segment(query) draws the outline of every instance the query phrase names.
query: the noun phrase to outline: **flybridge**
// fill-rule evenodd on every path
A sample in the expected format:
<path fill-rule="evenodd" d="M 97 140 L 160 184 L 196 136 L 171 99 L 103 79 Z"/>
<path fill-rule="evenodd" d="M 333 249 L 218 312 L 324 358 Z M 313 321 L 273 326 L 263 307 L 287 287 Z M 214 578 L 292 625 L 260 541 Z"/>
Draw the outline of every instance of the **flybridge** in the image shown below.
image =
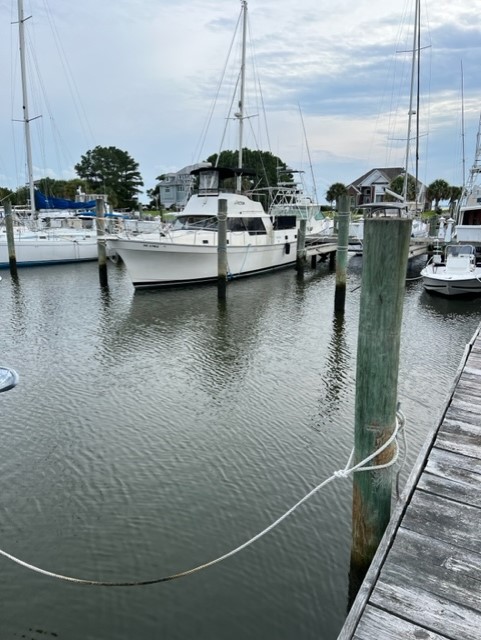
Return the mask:
<path fill-rule="evenodd" d="M 202 167 L 191 171 L 191 175 L 199 175 L 199 180 L 198 195 L 209 196 L 209 195 L 214 196 L 218 195 L 220 190 L 220 182 L 226 179 L 239 177 L 244 175 L 251 176 L 255 175 L 254 171 L 249 169 L 239 168 L 234 169 L 226 167 Z"/>

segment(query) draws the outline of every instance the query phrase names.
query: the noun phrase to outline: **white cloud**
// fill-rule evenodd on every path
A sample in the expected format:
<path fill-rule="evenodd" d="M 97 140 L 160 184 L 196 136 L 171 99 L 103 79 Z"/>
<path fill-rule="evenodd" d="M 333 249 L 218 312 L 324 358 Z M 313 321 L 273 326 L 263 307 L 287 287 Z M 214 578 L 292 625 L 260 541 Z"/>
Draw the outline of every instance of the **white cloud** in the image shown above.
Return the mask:
<path fill-rule="evenodd" d="M 202 130 L 207 119 L 240 12 L 240 4 L 229 0 L 108 0 L 66 4 L 31 0 L 25 4 L 29 48 L 43 81 L 31 82 L 31 116 L 42 113 L 42 119 L 31 126 L 42 131 L 43 140 L 35 139 L 34 162 L 39 174 L 70 177 L 82 154 L 95 145 L 115 146 L 129 152 L 139 164 L 146 188 L 152 187 L 156 176 L 169 170 L 175 170 L 217 151 L 226 112 L 216 111 L 209 134 L 201 147 Z M 395 52 L 411 48 L 412 0 L 387 3 L 383 0 L 303 0 L 302 4 L 284 0 L 251 0 L 248 5 L 250 35 L 255 45 L 256 61 L 266 107 L 273 153 L 293 165 L 307 162 L 298 106 L 302 108 L 314 169 L 320 184 L 351 181 L 373 166 L 403 163 L 403 138 L 406 134 L 408 55 Z M 468 166 L 472 156 L 481 101 L 477 67 L 481 48 L 480 0 L 464 5 L 441 0 L 427 8 L 422 3 L 423 81 L 422 132 L 426 157 L 422 158 L 425 181 L 441 177 L 460 184 L 460 66 L 463 61 L 465 95 L 466 149 Z M 21 118 L 16 25 L 16 1 L 0 3 L 0 57 L 9 63 L 1 65 L 0 76 L 5 98 L 0 103 L 0 181 L 13 189 L 25 180 L 21 123 L 12 125 L 12 118 Z M 251 127 L 260 139 L 260 116 L 246 124 L 246 144 Z M 248 99 L 249 113 L 260 113 L 260 105 Z M 47 132 L 55 123 L 56 136 Z"/>

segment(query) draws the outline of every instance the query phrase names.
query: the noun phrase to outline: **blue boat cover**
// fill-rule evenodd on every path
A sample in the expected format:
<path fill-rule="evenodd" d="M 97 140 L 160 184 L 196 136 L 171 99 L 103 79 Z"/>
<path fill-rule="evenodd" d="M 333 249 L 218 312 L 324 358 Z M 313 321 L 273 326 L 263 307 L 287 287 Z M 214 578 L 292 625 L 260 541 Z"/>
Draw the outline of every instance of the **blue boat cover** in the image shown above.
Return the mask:
<path fill-rule="evenodd" d="M 87 202 L 78 202 L 71 200 L 61 198 L 47 197 L 39 191 L 35 189 L 35 204 L 37 210 L 48 209 L 56 209 L 65 210 L 69 209 L 82 210 L 87 210 L 95 208 L 96 204 L 96 200 L 91 200 Z"/>

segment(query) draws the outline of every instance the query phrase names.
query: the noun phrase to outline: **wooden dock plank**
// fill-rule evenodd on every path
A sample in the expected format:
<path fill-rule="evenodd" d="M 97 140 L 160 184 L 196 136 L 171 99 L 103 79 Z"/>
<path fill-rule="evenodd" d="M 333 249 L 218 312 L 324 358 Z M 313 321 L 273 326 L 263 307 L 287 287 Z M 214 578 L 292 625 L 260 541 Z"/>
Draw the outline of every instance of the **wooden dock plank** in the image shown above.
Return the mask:
<path fill-rule="evenodd" d="M 388 602 L 391 611 L 395 611 L 399 617 L 409 620 L 415 624 L 426 627 L 436 633 L 444 634 L 452 640 L 479 640 L 481 626 L 481 615 L 464 606 L 460 606 L 446 599 L 424 591 L 409 588 L 400 582 L 396 584 L 388 584 L 384 582 L 378 582 L 370 600 L 371 603 L 380 607 L 385 607 Z M 377 636 L 370 636 L 374 639 Z"/>
<path fill-rule="evenodd" d="M 418 489 L 481 508 L 481 460 L 461 455 L 435 447 L 432 451 L 424 472 L 418 482 Z"/>
<path fill-rule="evenodd" d="M 455 539 L 457 546 L 462 547 L 475 553 L 481 551 L 481 510 L 476 507 L 459 503 L 453 500 L 416 490 L 411 498 L 410 507 L 406 512 L 402 522 L 402 526 L 418 533 L 430 536 L 435 540 L 449 543 Z"/>
<path fill-rule="evenodd" d="M 440 640 L 450 640 L 447 636 L 436 633 L 422 626 L 416 625 L 404 619 L 372 606 L 368 605 L 358 627 L 354 636 L 355 640 Z"/>
<path fill-rule="evenodd" d="M 360 640 L 406 638 L 465 640 L 478 640 L 481 635 L 481 324 L 465 352 L 439 421 L 425 443 L 400 499 L 378 550 L 337 640 Z"/>
<path fill-rule="evenodd" d="M 477 426 L 465 421 L 457 420 L 453 418 L 446 418 L 441 428 L 440 428 L 436 442 L 436 447 L 449 450 L 461 454 L 481 460 L 481 426 Z"/>
<path fill-rule="evenodd" d="M 481 398 L 471 396 L 466 393 L 461 394 L 455 394 L 450 409 L 453 410 L 458 410 L 465 411 L 469 413 L 473 413 L 479 416 L 479 413 L 481 409 Z"/>
<path fill-rule="evenodd" d="M 387 583 L 392 586 L 400 584 L 417 593 L 419 599 L 424 599 L 426 593 L 446 600 L 456 605 L 467 607 L 481 615 L 481 582 L 479 578 L 481 570 L 481 554 L 466 550 L 454 542 L 447 543 L 417 532 L 402 528 L 398 532 L 396 539 L 381 573 L 378 584 Z M 385 602 L 382 607 L 394 613 L 389 603 Z"/>

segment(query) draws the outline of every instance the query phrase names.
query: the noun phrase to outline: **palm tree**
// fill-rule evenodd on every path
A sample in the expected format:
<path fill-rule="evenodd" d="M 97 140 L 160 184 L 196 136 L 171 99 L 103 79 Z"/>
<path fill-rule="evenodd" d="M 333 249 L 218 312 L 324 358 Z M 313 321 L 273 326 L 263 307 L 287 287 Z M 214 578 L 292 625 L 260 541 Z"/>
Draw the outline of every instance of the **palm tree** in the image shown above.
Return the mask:
<path fill-rule="evenodd" d="M 463 188 L 458 186 L 450 186 L 450 197 L 449 204 L 451 215 L 455 215 L 454 214 L 457 209 L 457 206 L 462 195 Z"/>
<path fill-rule="evenodd" d="M 333 209 L 333 202 L 338 200 L 341 196 L 347 195 L 347 187 L 342 183 L 337 182 L 331 185 L 327 191 L 325 196 L 327 201 L 331 204 L 331 209 Z"/>
<path fill-rule="evenodd" d="M 435 211 L 439 212 L 439 202 L 442 200 L 448 200 L 451 196 L 451 188 L 449 184 L 445 180 L 441 179 L 437 179 L 431 183 L 428 187 L 427 196 L 430 200 L 435 202 Z"/>

